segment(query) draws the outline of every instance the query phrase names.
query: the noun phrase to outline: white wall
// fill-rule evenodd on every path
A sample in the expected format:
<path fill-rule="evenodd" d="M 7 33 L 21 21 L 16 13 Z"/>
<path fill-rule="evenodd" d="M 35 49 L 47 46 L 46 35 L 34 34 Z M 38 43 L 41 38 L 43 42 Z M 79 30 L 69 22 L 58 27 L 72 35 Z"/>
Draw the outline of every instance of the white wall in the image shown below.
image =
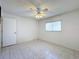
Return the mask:
<path fill-rule="evenodd" d="M 39 35 L 39 39 L 45 40 L 51 42 L 61 45 L 64 45 L 65 47 L 72 48 L 73 50 L 73 48 L 77 50 L 79 50 L 79 46 L 78 48 L 79 42 L 79 11 L 74 11 L 74 12 L 66 14 L 60 16 L 54 17 L 44 20 L 40 20 L 39 23 L 39 28 L 40 26 L 39 33 L 40 31 Z M 45 29 L 45 23 L 49 21 L 56 21 L 57 20 L 61 20 L 62 22 L 62 31 L 60 32 L 46 32 Z"/>
<path fill-rule="evenodd" d="M 37 39 L 37 21 L 33 19 L 25 17 L 22 17 L 10 14 L 6 13 L 3 13 L 2 16 L 3 16 L 3 20 L 6 20 L 7 17 L 8 19 L 10 16 L 10 20 L 12 17 L 12 19 L 16 19 L 16 37 L 17 35 L 16 39 L 17 43 L 27 42 L 28 41 L 32 40 Z M 4 19 L 4 18 L 5 18 L 5 19 Z"/>
<path fill-rule="evenodd" d="M 17 21 L 17 42 L 19 43 L 31 40 L 36 39 L 37 39 L 37 21 L 32 19 L 26 18 L 18 18 Z"/>

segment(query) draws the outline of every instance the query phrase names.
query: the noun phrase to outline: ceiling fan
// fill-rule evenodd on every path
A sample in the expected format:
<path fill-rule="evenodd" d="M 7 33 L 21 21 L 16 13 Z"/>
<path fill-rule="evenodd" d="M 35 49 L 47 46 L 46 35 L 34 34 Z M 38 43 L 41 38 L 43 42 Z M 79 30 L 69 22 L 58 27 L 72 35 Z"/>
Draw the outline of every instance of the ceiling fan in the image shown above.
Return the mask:
<path fill-rule="evenodd" d="M 47 15 L 46 12 L 48 12 L 48 8 L 46 7 L 42 7 L 42 6 L 44 3 L 40 0 L 35 0 L 36 1 L 38 2 L 34 2 L 34 0 L 30 0 L 28 0 L 28 1 L 27 5 L 29 2 L 29 6 L 30 8 L 27 7 L 27 9 L 25 8 L 26 13 L 27 11 L 28 16 L 29 14 L 33 16 L 37 19 L 43 18 L 43 17 Z M 25 12 L 24 11 L 24 13 L 25 13 Z"/>
<path fill-rule="evenodd" d="M 35 12 L 35 17 L 38 19 L 43 17 L 47 14 L 44 13 L 48 11 L 48 8 L 46 8 L 42 9 L 38 7 L 35 9 L 31 8 L 30 7 L 31 11 Z"/>
<path fill-rule="evenodd" d="M 48 10 L 48 8 L 44 7 L 42 9 L 42 4 L 44 4 L 42 0 L 35 0 L 36 2 L 35 4 L 34 1 L 30 0 L 28 1 L 30 2 L 33 7 L 34 5 L 34 8 L 31 7 L 30 10 L 31 11 L 33 12 L 35 17 L 38 19 L 43 18 L 46 14 L 46 13 Z"/>

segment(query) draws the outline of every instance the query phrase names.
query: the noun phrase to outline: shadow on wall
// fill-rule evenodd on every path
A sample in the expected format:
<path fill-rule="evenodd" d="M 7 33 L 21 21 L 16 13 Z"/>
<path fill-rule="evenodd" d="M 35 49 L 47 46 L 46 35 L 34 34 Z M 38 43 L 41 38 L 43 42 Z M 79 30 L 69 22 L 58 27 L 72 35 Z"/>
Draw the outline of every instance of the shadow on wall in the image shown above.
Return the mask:
<path fill-rule="evenodd" d="M 1 5 L 0 7 L 0 48 L 1 46 Z"/>
<path fill-rule="evenodd" d="M 1 17 L 1 5 L 0 7 L 0 19 Z M 1 23 L 1 18 L 0 20 L 0 25 Z"/>
<path fill-rule="evenodd" d="M 1 5 L 0 7 L 0 18 L 1 16 Z"/>

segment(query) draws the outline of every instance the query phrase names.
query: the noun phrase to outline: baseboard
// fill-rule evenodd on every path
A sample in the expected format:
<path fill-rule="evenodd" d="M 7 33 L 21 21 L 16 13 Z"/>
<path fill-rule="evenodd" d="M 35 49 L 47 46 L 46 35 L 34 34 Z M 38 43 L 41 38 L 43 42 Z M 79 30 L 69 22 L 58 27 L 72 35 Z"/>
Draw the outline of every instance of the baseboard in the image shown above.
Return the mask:
<path fill-rule="evenodd" d="M 74 51 L 79 52 L 78 50 L 72 49 L 59 44 L 54 43 L 46 40 L 40 39 L 38 40 L 40 40 L 50 44 L 53 45 L 63 48 L 68 49 L 72 51 Z"/>

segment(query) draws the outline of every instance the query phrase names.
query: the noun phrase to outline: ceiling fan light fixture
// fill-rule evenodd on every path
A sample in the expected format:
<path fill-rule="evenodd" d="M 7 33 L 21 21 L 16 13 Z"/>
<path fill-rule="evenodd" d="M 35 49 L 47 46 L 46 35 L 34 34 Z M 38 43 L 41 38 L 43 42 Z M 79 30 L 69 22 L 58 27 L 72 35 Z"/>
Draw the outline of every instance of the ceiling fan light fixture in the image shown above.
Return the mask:
<path fill-rule="evenodd" d="M 37 12 L 36 16 L 35 14 L 36 19 L 40 19 L 44 17 L 45 15 L 45 13 L 43 12 Z"/>
<path fill-rule="evenodd" d="M 47 15 L 44 13 L 48 11 L 48 8 L 40 9 L 42 8 L 37 7 L 36 9 L 30 8 L 33 12 L 36 19 L 40 19 L 45 17 Z"/>

